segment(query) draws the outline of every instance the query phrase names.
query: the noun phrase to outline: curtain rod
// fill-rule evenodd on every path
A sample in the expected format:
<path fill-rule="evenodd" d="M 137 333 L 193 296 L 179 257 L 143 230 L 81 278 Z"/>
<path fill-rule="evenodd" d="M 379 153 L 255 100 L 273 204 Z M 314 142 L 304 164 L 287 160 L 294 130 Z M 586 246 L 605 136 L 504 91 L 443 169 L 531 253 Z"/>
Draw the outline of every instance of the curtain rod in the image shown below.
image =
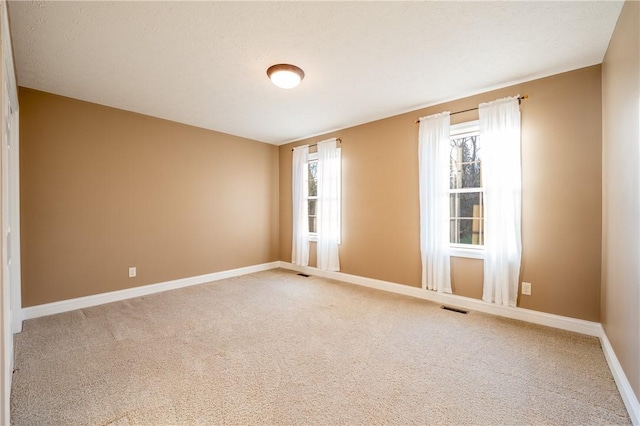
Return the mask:
<path fill-rule="evenodd" d="M 341 139 L 340 138 L 336 138 L 336 140 L 338 143 L 342 143 Z M 317 142 L 316 144 L 312 144 L 308 146 L 310 147 L 317 146 Z M 294 151 L 295 148 L 292 148 L 291 151 Z"/>
<path fill-rule="evenodd" d="M 453 115 L 471 111 L 477 110 L 480 108 L 478 107 L 465 110 L 450 113 L 450 115 Z M 528 100 L 528 98 L 529 96 L 525 94 L 524 96 L 518 97 L 519 104 L 521 104 L 523 100 Z M 420 119 L 416 119 L 415 124 L 419 124 L 420 123 Z"/>

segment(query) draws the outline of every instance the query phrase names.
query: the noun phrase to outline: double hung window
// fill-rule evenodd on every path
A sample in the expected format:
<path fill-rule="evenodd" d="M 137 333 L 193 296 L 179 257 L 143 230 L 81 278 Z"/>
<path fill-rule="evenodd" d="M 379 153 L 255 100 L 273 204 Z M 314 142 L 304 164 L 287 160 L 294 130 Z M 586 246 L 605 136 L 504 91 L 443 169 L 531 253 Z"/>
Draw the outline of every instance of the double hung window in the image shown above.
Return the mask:
<path fill-rule="evenodd" d="M 478 121 L 474 121 L 451 126 L 450 139 L 450 232 L 451 254 L 455 256 L 474 257 L 481 258 L 483 254 L 484 236 L 484 205 L 483 201 L 484 191 L 482 177 L 482 155 Z"/>
<path fill-rule="evenodd" d="M 318 219 L 317 215 L 318 197 L 318 152 L 310 153 L 308 159 L 308 209 L 309 219 L 308 217 L 309 225 L 309 234 L 310 240 L 314 241 L 317 240 L 317 223 Z"/>
<path fill-rule="evenodd" d="M 309 241 L 317 241 L 318 221 L 318 152 L 314 152 L 308 154 L 308 174 L 307 178 L 308 190 L 308 196 L 307 201 L 308 205 Z M 341 160 L 341 148 L 337 148 L 339 163 Z M 340 211 L 340 200 L 338 200 L 338 217 L 341 217 Z"/>

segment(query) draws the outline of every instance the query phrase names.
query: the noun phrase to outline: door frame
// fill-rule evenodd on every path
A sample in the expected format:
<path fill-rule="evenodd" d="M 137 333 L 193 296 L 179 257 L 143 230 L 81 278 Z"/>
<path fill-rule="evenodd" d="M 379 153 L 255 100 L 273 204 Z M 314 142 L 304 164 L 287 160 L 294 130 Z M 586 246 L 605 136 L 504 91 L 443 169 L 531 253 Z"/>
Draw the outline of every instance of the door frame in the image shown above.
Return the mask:
<path fill-rule="evenodd" d="M 11 153 L 7 158 L 9 185 L 8 190 L 8 211 L 2 211 L 8 221 L 8 225 L 11 231 L 9 244 L 11 252 L 11 265 L 9 269 L 10 281 L 11 286 L 10 291 L 11 333 L 17 333 L 22 331 L 21 275 L 20 201 L 19 122 L 19 110 L 18 95 L 8 18 L 7 2 L 3 0 L 3 32 L 2 36 L 4 53 L 5 73 L 11 110 L 9 115 L 11 130 L 9 143 L 11 147 L 9 151 L 6 142 L 2 144 L 3 154 Z M 3 210 L 7 209 L 7 206 L 3 205 Z"/>
<path fill-rule="evenodd" d="M 0 53 L 2 58 L 0 66 L 0 89 L 2 108 L 0 115 L 2 169 L 0 190 L 1 188 L 0 249 L 2 262 L 0 282 L 1 304 L 0 315 L 1 341 L 0 360 L 2 381 L 0 395 L 0 423 L 10 425 L 10 400 L 14 360 L 13 334 L 22 330 L 21 282 L 20 261 L 19 149 L 18 131 L 19 127 L 17 86 L 9 26 L 7 1 L 1 0 Z M 5 127 L 9 127 L 9 138 L 5 137 Z M 11 231 L 7 239 L 7 230 Z M 11 258 L 11 265 L 7 263 Z"/>

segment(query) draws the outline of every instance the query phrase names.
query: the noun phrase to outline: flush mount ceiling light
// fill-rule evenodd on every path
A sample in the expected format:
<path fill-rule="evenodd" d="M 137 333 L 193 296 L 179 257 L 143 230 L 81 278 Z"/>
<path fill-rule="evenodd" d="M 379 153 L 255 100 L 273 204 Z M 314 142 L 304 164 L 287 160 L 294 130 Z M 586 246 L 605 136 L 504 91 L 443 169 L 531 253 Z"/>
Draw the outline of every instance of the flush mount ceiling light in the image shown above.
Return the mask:
<path fill-rule="evenodd" d="M 299 85 L 305 75 L 303 70 L 295 65 L 285 64 L 278 64 L 272 66 L 267 69 L 267 75 L 276 86 L 286 89 L 290 89 Z"/>

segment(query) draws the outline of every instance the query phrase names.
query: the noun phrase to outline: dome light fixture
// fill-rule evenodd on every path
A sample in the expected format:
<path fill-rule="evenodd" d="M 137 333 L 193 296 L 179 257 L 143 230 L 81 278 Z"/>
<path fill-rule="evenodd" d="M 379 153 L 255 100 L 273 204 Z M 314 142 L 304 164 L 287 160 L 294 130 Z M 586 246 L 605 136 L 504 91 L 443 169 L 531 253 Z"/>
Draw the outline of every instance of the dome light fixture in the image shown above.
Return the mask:
<path fill-rule="evenodd" d="M 277 64 L 267 68 L 267 75 L 276 86 L 285 89 L 290 89 L 298 86 L 303 79 L 305 75 L 304 71 L 300 68 L 294 65 L 286 64 Z"/>

